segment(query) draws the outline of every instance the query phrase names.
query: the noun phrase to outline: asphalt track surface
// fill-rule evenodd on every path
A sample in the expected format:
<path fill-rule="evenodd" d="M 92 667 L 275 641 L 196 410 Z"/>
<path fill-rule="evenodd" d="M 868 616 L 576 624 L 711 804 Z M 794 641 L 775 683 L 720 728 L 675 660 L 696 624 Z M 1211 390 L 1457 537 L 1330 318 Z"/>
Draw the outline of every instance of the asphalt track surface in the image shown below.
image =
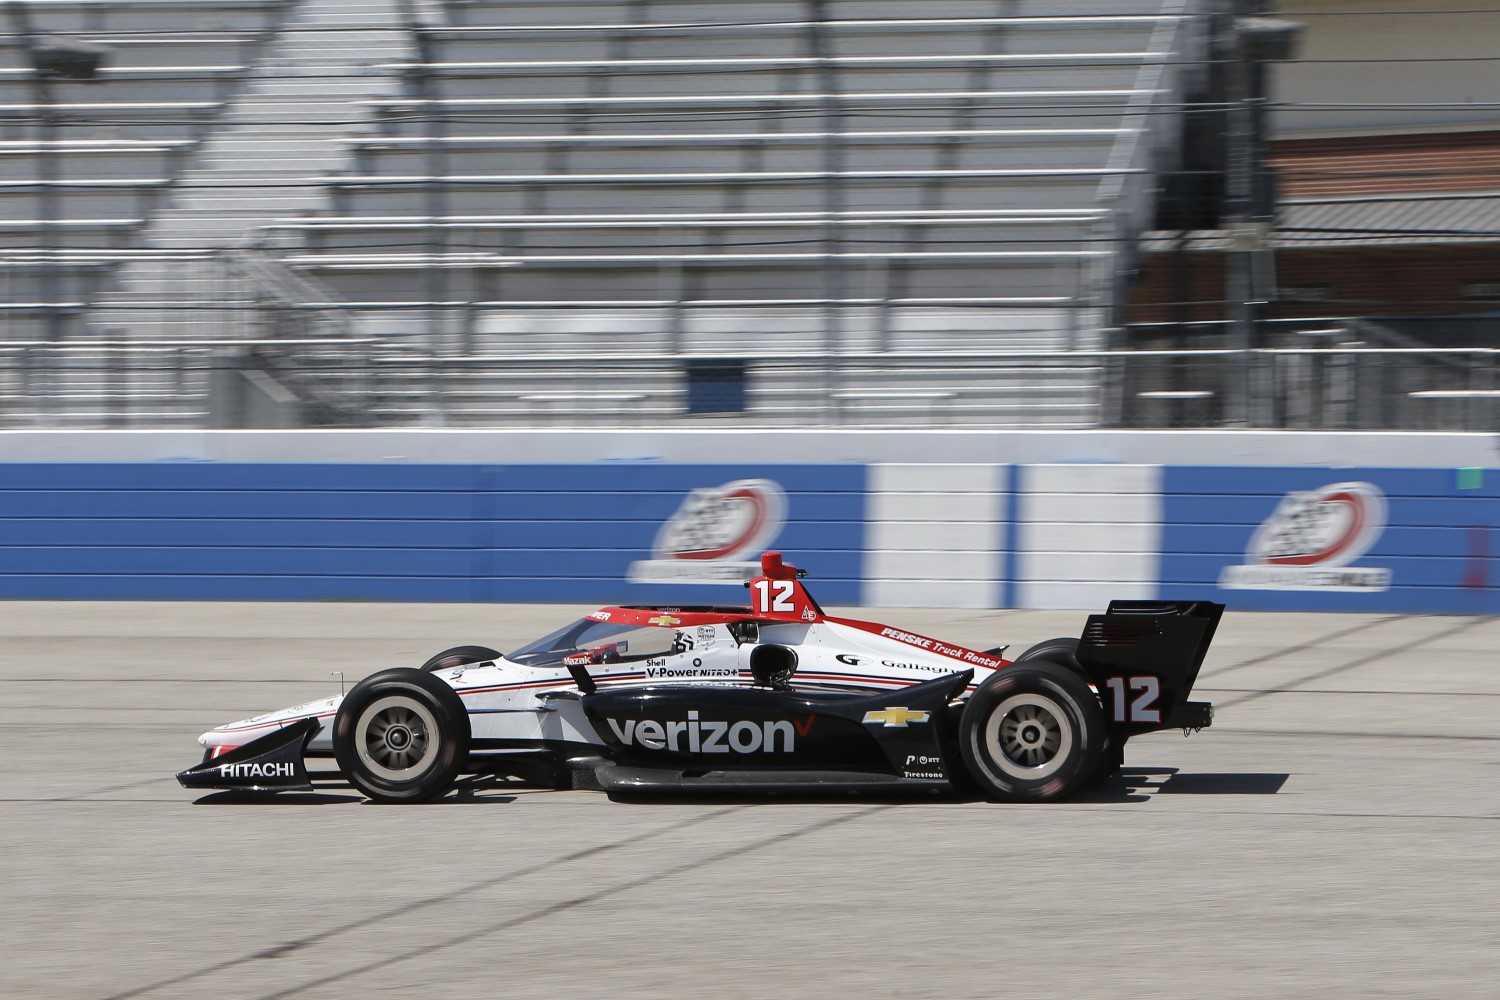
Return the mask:
<path fill-rule="evenodd" d="M 1497 997 L 1500 985 L 1500 621 L 1461 617 L 1228 615 L 1196 692 L 1218 705 L 1217 724 L 1191 739 L 1163 732 L 1130 743 L 1123 780 L 1060 805 L 1005 806 L 958 798 L 865 797 L 611 800 L 599 793 L 494 788 L 420 807 L 370 806 L 345 787 L 248 805 L 180 789 L 171 774 L 199 758 L 194 736 L 212 725 L 312 698 L 379 667 L 415 662 L 460 641 L 508 647 L 559 625 L 573 609 L 469 606 L 60 604 L 0 603 L 0 930 L 0 995 L 7 998 L 692 997 Z M 891 611 L 867 615 L 979 647 L 1077 632 L 1076 613 Z"/>

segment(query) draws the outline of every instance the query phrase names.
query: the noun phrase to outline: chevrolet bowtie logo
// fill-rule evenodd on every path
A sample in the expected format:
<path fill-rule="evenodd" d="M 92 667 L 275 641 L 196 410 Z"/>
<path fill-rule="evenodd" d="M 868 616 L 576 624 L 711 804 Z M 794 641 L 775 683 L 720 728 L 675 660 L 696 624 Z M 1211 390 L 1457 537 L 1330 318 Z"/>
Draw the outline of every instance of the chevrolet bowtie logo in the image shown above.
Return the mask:
<path fill-rule="evenodd" d="M 927 722 L 930 717 L 930 713 L 926 711 L 917 711 L 902 707 L 893 707 L 888 709 L 866 712 L 862 721 L 867 724 L 874 723 L 882 723 L 886 727 L 896 727 L 905 728 L 910 723 L 920 723 Z"/>
<path fill-rule="evenodd" d="M 665 614 L 648 619 L 649 624 L 664 626 L 674 626 L 681 623 L 681 619 Z"/>

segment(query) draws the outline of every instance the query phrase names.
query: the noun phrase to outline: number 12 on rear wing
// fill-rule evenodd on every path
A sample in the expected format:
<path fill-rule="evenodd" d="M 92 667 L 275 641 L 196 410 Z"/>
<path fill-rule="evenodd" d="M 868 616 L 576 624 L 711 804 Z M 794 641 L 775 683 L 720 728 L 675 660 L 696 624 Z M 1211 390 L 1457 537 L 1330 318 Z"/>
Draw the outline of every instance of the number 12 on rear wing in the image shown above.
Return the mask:
<path fill-rule="evenodd" d="M 1112 601 L 1104 614 L 1089 616 L 1080 639 L 1076 656 L 1099 692 L 1106 718 L 1126 735 L 1171 728 L 1199 729 L 1212 724 L 1212 705 L 1188 699 L 1226 605 L 1205 601 Z"/>

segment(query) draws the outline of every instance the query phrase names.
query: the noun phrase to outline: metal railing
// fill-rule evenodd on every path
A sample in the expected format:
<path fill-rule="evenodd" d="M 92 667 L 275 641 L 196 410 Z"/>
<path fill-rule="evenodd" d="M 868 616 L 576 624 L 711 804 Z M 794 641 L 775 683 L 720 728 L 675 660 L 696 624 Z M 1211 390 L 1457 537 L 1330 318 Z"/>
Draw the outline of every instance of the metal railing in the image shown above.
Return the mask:
<path fill-rule="evenodd" d="M 1250 428 L 1493 431 L 1500 427 L 1500 348 L 1443 349 L 1343 347 L 1228 350 L 957 352 L 938 357 L 858 351 L 841 356 L 837 373 L 821 355 L 742 357 L 729 382 L 705 396 L 694 366 L 723 361 L 661 352 L 587 358 L 552 355 L 444 356 L 389 339 L 338 337 L 146 341 L 13 342 L 0 345 L 0 427 L 307 426 L 625 426 L 726 423 L 737 426 L 1084 427 L 1216 427 L 1227 425 L 1227 403 L 1247 377 L 1254 389 Z"/>
<path fill-rule="evenodd" d="M 1245 426 L 1260 428 L 1366 430 L 1404 429 L 1490 431 L 1500 428 L 1500 348 L 1281 347 L 1244 350 L 1156 351 L 1121 352 L 1112 356 L 1106 411 L 1112 424 L 1142 427 L 1213 427 L 1239 423 L 1227 409 L 1240 387 L 1248 384 L 1250 401 Z"/>

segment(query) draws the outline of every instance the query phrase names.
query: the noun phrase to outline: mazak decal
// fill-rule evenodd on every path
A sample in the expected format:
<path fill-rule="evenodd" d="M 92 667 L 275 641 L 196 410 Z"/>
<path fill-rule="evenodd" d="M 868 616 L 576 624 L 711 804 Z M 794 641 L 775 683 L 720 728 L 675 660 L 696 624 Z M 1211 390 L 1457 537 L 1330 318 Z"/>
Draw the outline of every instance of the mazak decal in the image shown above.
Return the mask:
<path fill-rule="evenodd" d="M 1386 500 L 1380 488 L 1368 482 L 1346 482 L 1328 485 L 1316 490 L 1289 492 L 1250 538 L 1244 564 L 1223 567 L 1218 585 L 1226 589 L 1305 590 L 1379 592 L 1390 588 L 1392 573 L 1388 567 L 1359 567 L 1348 565 L 1365 555 L 1379 538 L 1386 524 Z"/>
<path fill-rule="evenodd" d="M 620 742 L 653 750 L 696 753 L 793 753 L 797 735 L 807 735 L 816 716 L 812 714 L 800 722 L 782 721 L 747 721 L 701 720 L 697 710 L 689 710 L 686 720 L 661 721 L 646 719 L 607 719 L 608 725 Z"/>
<path fill-rule="evenodd" d="M 739 583 L 758 575 L 761 566 L 751 558 L 773 541 L 786 523 L 787 497 L 781 485 L 769 479 L 744 479 L 691 491 L 674 514 L 661 526 L 653 545 L 653 559 L 633 562 L 628 570 L 628 580 L 639 583 Z"/>

